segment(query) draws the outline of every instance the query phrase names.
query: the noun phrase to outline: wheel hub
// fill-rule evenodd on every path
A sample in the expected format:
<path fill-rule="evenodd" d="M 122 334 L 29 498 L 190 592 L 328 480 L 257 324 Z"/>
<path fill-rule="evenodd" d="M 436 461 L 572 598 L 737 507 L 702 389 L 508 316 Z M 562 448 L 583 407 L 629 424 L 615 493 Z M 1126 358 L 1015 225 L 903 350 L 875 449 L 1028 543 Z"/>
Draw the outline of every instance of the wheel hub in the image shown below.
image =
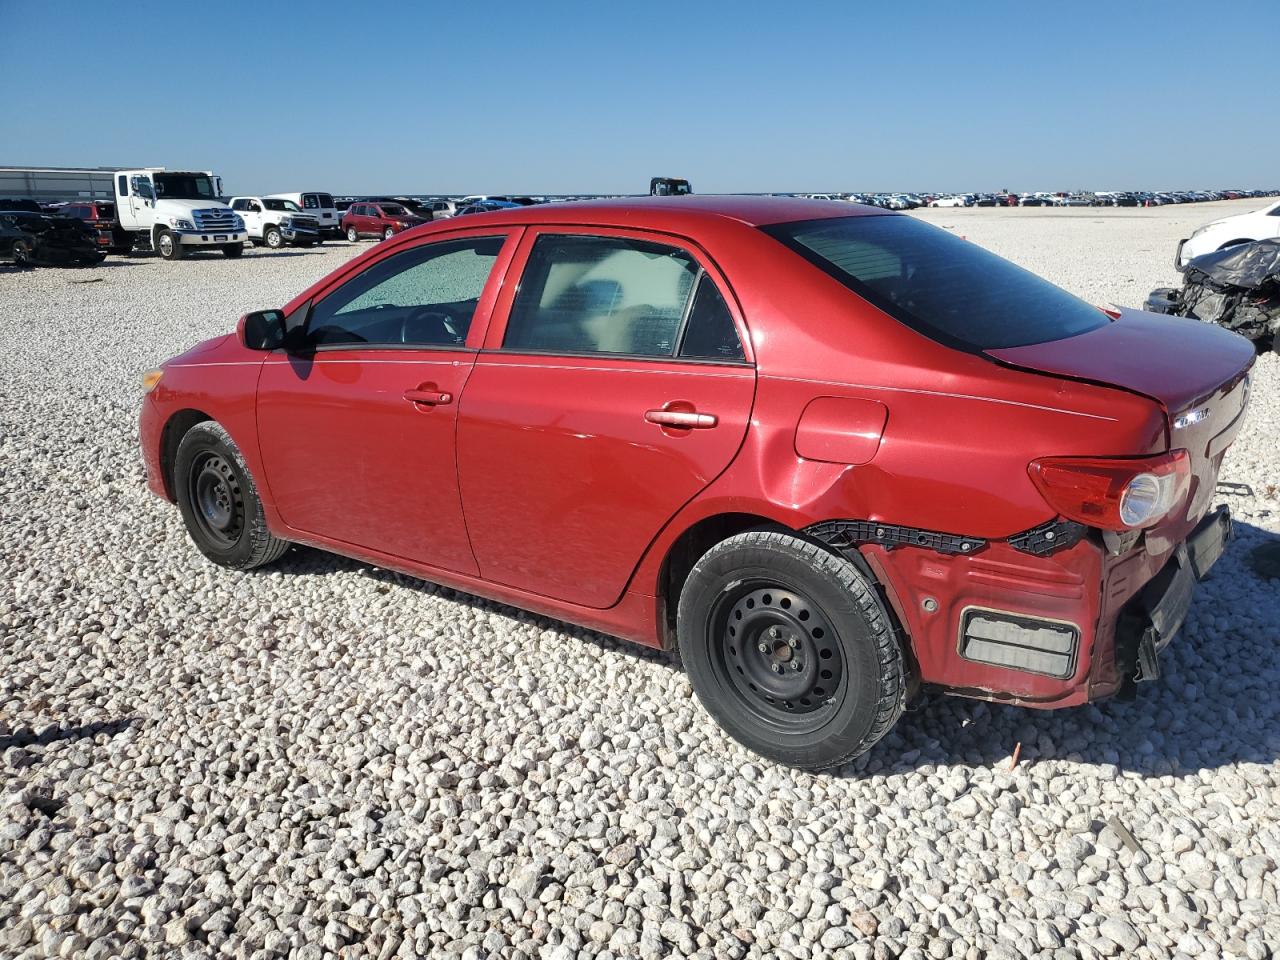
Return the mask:
<path fill-rule="evenodd" d="M 739 694 L 757 712 L 781 721 L 824 710 L 830 703 L 842 679 L 843 665 L 833 631 L 816 606 L 801 594 L 775 585 L 752 585 L 728 597 L 720 623 L 722 653 L 728 678 Z"/>
<path fill-rule="evenodd" d="M 243 524 L 244 509 L 242 496 L 235 475 L 230 466 L 222 457 L 210 454 L 193 468 L 191 488 L 193 504 L 201 524 L 212 537 L 224 543 L 233 543 L 238 537 Z"/>

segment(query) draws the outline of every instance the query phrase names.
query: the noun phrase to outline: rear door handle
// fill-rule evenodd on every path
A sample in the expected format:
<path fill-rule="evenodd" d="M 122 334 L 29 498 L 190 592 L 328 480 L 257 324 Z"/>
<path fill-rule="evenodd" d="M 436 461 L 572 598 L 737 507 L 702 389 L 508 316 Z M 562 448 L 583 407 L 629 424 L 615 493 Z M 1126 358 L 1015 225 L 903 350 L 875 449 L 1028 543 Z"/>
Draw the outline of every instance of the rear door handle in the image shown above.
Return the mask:
<path fill-rule="evenodd" d="M 653 409 L 645 412 L 644 416 L 646 421 L 664 426 L 689 429 L 706 429 L 715 427 L 718 423 L 718 417 L 713 414 L 679 410 Z"/>
<path fill-rule="evenodd" d="M 453 398 L 451 393 L 445 392 L 414 389 L 404 390 L 404 398 L 412 403 L 426 405 L 442 405 L 451 403 Z"/>

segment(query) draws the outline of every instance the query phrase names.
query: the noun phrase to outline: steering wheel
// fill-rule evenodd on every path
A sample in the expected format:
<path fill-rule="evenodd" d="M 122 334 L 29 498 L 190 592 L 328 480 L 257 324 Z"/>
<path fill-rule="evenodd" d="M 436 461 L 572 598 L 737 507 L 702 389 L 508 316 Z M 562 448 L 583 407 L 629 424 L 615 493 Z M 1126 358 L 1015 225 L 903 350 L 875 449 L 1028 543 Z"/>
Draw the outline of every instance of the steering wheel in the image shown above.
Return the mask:
<path fill-rule="evenodd" d="M 402 343 L 408 344 L 417 343 L 460 344 L 465 341 L 465 337 L 460 335 L 454 325 L 454 319 L 451 314 L 437 308 L 428 306 L 418 308 L 405 315 L 401 322 L 400 339 Z M 422 335 L 424 327 L 426 336 Z"/>

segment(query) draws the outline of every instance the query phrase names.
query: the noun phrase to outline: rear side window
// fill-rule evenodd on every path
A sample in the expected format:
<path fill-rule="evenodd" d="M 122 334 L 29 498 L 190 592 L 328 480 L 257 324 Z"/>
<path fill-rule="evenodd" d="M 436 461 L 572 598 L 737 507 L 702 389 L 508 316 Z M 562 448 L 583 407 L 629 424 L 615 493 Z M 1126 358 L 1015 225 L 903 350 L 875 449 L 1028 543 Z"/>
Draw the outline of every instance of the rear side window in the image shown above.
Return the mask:
<path fill-rule="evenodd" d="M 698 283 L 679 350 L 679 356 L 684 358 L 741 361 L 745 359 L 741 343 L 731 315 L 721 293 L 712 279 L 704 271 Z"/>
<path fill-rule="evenodd" d="M 598 353 L 654 357 L 673 357 L 688 302 L 701 268 L 689 253 L 671 246 L 628 238 L 569 235 L 544 235 L 535 242 L 513 306 L 504 340 L 505 349 L 569 353 Z"/>
<path fill-rule="evenodd" d="M 1109 321 L 1100 310 L 1043 279 L 976 245 L 908 216 L 861 216 L 781 224 L 761 228 L 889 315 L 944 345 L 972 352 L 1063 340 L 1103 326 Z"/>

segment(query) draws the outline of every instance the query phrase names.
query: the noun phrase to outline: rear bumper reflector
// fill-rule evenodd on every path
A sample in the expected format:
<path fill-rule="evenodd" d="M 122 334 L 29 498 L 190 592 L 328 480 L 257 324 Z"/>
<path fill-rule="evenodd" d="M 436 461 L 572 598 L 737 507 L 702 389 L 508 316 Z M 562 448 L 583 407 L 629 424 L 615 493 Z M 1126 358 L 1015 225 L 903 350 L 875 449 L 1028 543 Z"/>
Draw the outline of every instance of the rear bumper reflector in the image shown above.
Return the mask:
<path fill-rule="evenodd" d="M 1069 678 L 1075 671 L 1081 631 L 1075 625 L 980 608 L 967 608 L 961 618 L 959 654 L 965 659 L 995 666 L 1064 679 Z"/>

